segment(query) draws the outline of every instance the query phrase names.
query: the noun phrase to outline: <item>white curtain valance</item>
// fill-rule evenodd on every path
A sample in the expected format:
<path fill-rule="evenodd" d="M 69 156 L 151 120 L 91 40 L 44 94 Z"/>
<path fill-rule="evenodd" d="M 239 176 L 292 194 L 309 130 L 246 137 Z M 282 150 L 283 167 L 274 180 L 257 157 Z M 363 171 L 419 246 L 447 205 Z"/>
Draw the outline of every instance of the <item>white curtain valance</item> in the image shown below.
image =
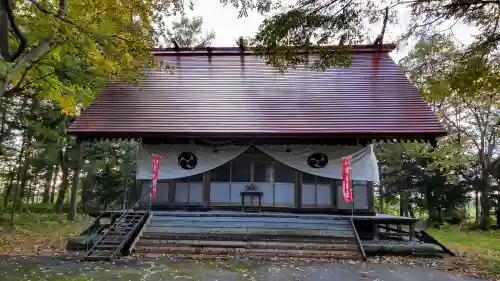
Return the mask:
<path fill-rule="evenodd" d="M 181 178 L 198 174 L 211 170 L 233 159 L 246 150 L 250 146 L 236 146 L 232 145 L 220 146 L 203 146 L 192 144 L 184 145 L 144 145 L 139 149 L 138 156 L 137 170 L 136 179 L 152 179 L 152 160 L 151 155 L 154 154 L 161 156 L 159 174 L 159 179 L 172 179 Z"/>
<path fill-rule="evenodd" d="M 314 175 L 328 178 L 341 179 L 342 157 L 351 156 L 352 180 L 379 182 L 379 174 L 377 160 L 373 151 L 373 146 L 336 146 L 314 145 L 256 145 L 256 147 L 276 160 L 297 170 Z M 161 155 L 159 175 L 159 179 L 173 179 L 196 175 L 216 168 L 235 158 L 249 148 L 249 145 L 243 146 L 226 145 L 222 146 L 186 144 L 187 145 L 144 145 L 138 151 L 137 179 L 152 179 L 152 154 Z"/>
<path fill-rule="evenodd" d="M 280 162 L 293 168 L 310 174 L 327 178 L 341 179 L 342 158 L 348 156 L 351 158 L 351 163 L 352 179 L 366 181 L 379 182 L 379 174 L 376 156 L 373 151 L 373 146 L 337 146 L 315 145 L 290 145 L 286 146 L 280 145 L 257 145 L 256 147 Z"/>

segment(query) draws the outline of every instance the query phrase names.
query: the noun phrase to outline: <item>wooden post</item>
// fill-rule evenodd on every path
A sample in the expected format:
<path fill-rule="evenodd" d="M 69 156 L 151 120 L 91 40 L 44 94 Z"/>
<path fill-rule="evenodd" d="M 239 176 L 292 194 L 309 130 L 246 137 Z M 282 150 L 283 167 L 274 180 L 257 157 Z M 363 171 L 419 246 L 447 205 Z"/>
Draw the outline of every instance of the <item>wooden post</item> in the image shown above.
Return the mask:
<path fill-rule="evenodd" d="M 338 194 L 337 179 L 332 179 L 331 182 L 331 197 L 332 209 L 334 210 L 338 210 L 338 206 L 337 201 Z"/>
<path fill-rule="evenodd" d="M 295 184 L 295 206 L 297 209 L 301 209 L 302 207 L 302 174 L 300 171 L 296 171 Z"/>
<path fill-rule="evenodd" d="M 369 181 L 368 183 L 367 181 L 367 189 L 368 207 L 369 211 L 375 211 L 374 205 L 375 205 L 374 193 L 373 188 L 373 182 Z"/>
<path fill-rule="evenodd" d="M 176 183 L 176 181 L 172 179 L 168 181 L 169 183 L 168 200 L 168 205 L 172 205 L 175 201 Z"/>
<path fill-rule="evenodd" d="M 412 241 L 415 236 L 415 223 L 412 222 L 409 226 L 409 240 Z"/>
<path fill-rule="evenodd" d="M 209 207 L 210 195 L 210 189 L 211 177 L 211 173 L 212 172 L 208 171 L 204 173 L 203 174 L 203 203 L 205 208 L 207 208 Z"/>

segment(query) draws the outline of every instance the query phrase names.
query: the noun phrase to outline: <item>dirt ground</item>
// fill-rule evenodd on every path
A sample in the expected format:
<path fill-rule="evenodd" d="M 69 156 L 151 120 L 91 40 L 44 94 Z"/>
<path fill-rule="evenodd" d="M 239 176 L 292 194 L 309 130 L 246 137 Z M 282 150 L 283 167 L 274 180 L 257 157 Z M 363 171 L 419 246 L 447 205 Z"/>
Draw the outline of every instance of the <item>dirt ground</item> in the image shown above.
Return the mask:
<path fill-rule="evenodd" d="M 353 262 L 346 261 L 342 263 L 322 262 L 292 261 L 282 262 L 272 261 L 260 262 L 247 260 L 217 261 L 204 260 L 198 261 L 178 261 L 167 258 L 129 258 L 112 263 L 90 262 L 83 262 L 81 258 L 73 256 L 46 257 L 40 256 L 35 257 L 3 256 L 0 259 L 0 280 L 17 281 L 67 281 L 71 280 L 82 281 L 176 281 L 190 280 L 211 281 L 251 281 L 256 280 L 271 281 L 312 281 L 325 280 L 356 281 L 360 280 L 375 281 L 439 281 L 452 280 L 457 281 L 488 280 L 470 277 L 458 276 L 453 272 L 431 268 L 411 261 L 406 265 L 401 264 Z"/>

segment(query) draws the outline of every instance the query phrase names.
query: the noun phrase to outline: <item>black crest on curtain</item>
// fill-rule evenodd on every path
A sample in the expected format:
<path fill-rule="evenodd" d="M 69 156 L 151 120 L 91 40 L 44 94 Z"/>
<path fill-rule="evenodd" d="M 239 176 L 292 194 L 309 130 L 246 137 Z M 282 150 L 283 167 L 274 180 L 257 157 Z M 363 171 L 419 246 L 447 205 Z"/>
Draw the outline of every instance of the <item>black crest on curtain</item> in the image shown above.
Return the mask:
<path fill-rule="evenodd" d="M 187 170 L 194 169 L 197 165 L 197 158 L 195 154 L 191 152 L 182 152 L 178 157 L 178 165 L 182 168 Z"/>
<path fill-rule="evenodd" d="M 308 165 L 313 168 L 323 168 L 327 165 L 328 161 L 328 156 L 323 153 L 314 153 L 308 157 L 307 162 Z"/>

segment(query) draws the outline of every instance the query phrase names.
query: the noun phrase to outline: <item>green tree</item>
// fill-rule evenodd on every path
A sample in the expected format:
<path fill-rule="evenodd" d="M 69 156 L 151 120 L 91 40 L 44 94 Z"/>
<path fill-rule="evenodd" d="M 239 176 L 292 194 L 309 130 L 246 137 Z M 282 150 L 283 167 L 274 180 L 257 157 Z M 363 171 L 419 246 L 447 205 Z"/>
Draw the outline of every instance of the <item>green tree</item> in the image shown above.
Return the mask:
<path fill-rule="evenodd" d="M 129 1 L 73 1 L 61 0 L 53 2 L 31 0 L 23 3 L 7 0 L 0 5 L 0 89 L 0 98 L 10 98 L 16 93 L 33 91 L 42 97 L 57 101 L 66 113 L 75 113 L 77 106 L 84 106 L 94 98 L 100 88 L 112 79 L 120 79 L 124 81 L 137 81 L 143 73 L 139 71 L 145 66 L 158 67 L 158 62 L 154 60 L 149 51 L 158 41 L 159 37 L 165 31 L 155 25 L 172 11 L 182 10 L 182 6 L 177 0 Z"/>
<path fill-rule="evenodd" d="M 169 30 L 167 30 L 167 36 L 164 37 L 165 42 L 176 42 L 179 47 L 206 47 L 210 46 L 212 41 L 215 37 L 215 33 L 213 31 L 203 35 L 202 27 L 203 21 L 202 17 L 196 17 L 190 18 L 186 16 L 182 16 L 180 20 L 172 23 L 172 28 Z"/>
<path fill-rule="evenodd" d="M 426 212 L 430 223 L 440 223 L 446 220 L 457 223 L 464 219 L 463 210 L 467 200 L 468 184 L 462 179 L 457 171 L 462 169 L 465 165 L 461 154 L 456 152 L 459 148 L 449 143 L 441 142 L 434 148 L 427 144 L 415 143 L 384 144 L 378 145 L 377 154 L 380 167 L 382 198 L 399 194 L 400 200 L 400 215 L 415 216 L 416 211 Z"/>
<path fill-rule="evenodd" d="M 463 50 L 462 54 L 467 55 L 471 52 L 479 52 L 488 53 L 496 48 L 500 39 L 499 26 L 500 14 L 500 1 L 492 0 L 465 1 L 459 0 L 414 0 L 410 1 L 394 0 L 381 1 L 371 0 L 298 0 L 296 4 L 285 6 L 273 5 L 275 1 L 271 0 L 221 0 L 222 3 L 231 4 L 240 9 L 240 16 L 246 16 L 249 10 L 257 10 L 263 13 L 272 8 L 279 8 L 276 13 L 266 19 L 261 25 L 254 39 L 251 43 L 257 48 L 257 52 L 267 58 L 268 62 L 281 69 L 292 67 L 303 62 L 305 58 L 292 50 L 299 48 L 318 53 L 320 61 L 314 67 L 320 69 L 336 65 L 344 66 L 350 64 L 349 45 L 360 43 L 384 42 L 386 27 L 392 25 L 396 25 L 406 31 L 400 36 L 401 43 L 413 36 L 446 34 L 450 29 L 441 28 L 443 24 L 450 26 L 460 23 L 476 27 L 479 31 L 472 45 Z M 410 25 L 402 26 L 398 17 L 398 9 L 406 9 L 410 11 Z M 382 27 L 378 37 L 370 33 L 377 25 Z M 333 45 L 339 46 L 326 50 L 322 47 Z"/>
<path fill-rule="evenodd" d="M 476 163 L 478 168 L 478 180 L 473 182 L 469 176 L 469 184 L 474 184 L 477 190 L 481 195 L 481 209 L 478 224 L 485 229 L 489 226 L 490 210 L 492 205 L 490 199 L 493 189 L 491 182 L 491 177 L 494 167 L 494 157 L 498 150 L 498 144 L 500 120 L 500 113 L 497 108 L 500 101 L 500 97 L 497 93 L 500 83 L 500 67 L 497 55 L 493 53 L 473 52 L 463 57 L 463 49 L 458 48 L 450 38 L 434 36 L 422 39 L 416 47 L 402 63 L 410 73 L 410 78 L 414 81 L 426 98 L 433 106 L 450 133 L 448 140 L 457 144 L 461 149 L 461 155 L 465 158 L 472 159 L 471 163 Z M 463 174 L 464 180 L 468 177 Z"/>

